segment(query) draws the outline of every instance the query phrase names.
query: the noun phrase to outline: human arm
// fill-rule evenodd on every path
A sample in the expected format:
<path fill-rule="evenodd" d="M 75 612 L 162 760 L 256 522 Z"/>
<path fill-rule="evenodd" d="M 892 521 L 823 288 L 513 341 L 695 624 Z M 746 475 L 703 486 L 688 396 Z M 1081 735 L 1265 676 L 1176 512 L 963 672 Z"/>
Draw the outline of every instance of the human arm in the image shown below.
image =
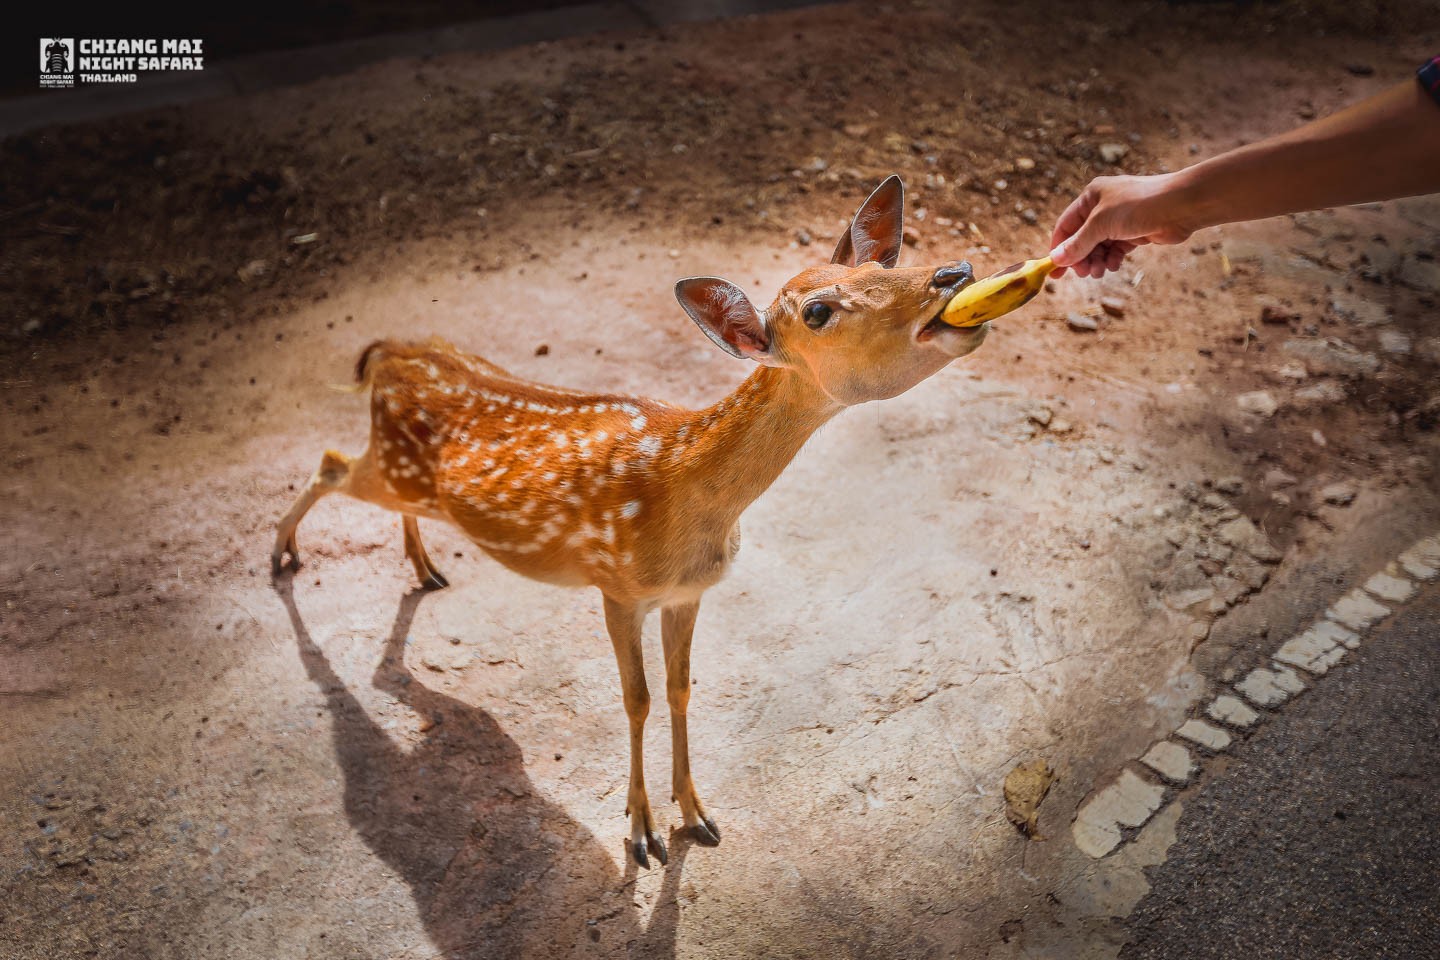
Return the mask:
<path fill-rule="evenodd" d="M 1125 255 L 1143 243 L 1178 244 L 1203 227 L 1301 211 L 1440 191 L 1440 105 L 1421 84 L 1409 80 L 1344 110 L 1281 135 L 1240 147 L 1168 175 L 1097 177 L 1058 219 L 1050 241 L 1058 275 L 1068 267 L 1081 276 L 1099 276 L 1118 267 Z"/>

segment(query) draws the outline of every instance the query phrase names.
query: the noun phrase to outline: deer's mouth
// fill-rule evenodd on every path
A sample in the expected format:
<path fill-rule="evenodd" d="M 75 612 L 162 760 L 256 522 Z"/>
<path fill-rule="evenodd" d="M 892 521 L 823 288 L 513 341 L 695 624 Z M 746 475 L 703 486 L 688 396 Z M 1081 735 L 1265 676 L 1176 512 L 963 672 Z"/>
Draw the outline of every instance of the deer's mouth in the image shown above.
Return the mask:
<path fill-rule="evenodd" d="M 948 331 L 955 331 L 956 329 L 945 322 L 942 318 L 945 308 L 959 289 L 945 292 L 939 299 L 934 313 L 924 322 L 919 325 L 915 335 L 917 342 L 926 342 L 933 339 L 936 335 Z"/>

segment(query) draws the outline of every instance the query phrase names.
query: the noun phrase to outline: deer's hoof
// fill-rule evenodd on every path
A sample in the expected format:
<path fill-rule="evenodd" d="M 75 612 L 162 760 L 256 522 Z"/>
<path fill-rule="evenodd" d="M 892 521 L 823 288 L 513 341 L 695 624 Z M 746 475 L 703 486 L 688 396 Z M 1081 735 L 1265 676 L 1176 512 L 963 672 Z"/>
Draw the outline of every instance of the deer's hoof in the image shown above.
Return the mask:
<path fill-rule="evenodd" d="M 720 832 L 715 822 L 710 817 L 702 817 L 701 822 L 696 824 L 691 827 L 693 838 L 702 845 L 711 847 L 718 846 L 720 842 Z"/>
<path fill-rule="evenodd" d="M 646 834 L 646 845 L 651 853 L 657 858 L 662 866 L 668 864 L 668 855 L 666 847 L 664 843 L 656 832 L 649 830 Z"/>
<path fill-rule="evenodd" d="M 428 590 L 436 590 L 445 588 L 449 586 L 449 581 L 438 571 L 432 570 L 429 575 L 422 584 L 422 588 Z"/>

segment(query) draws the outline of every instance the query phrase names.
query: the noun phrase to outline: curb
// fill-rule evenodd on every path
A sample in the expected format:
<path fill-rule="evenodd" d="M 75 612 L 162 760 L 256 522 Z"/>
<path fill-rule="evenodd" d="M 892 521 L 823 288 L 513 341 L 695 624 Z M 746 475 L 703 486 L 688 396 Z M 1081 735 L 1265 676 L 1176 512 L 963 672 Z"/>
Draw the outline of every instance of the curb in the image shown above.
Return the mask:
<path fill-rule="evenodd" d="M 1440 534 L 1417 541 L 1388 565 L 1327 608 L 1323 617 L 1276 649 L 1266 665 L 1259 666 L 1204 705 L 1202 717 L 1188 718 L 1167 738 L 1157 742 L 1134 764 L 1127 764 L 1114 782 L 1092 795 L 1079 807 L 1071 827 L 1076 846 L 1093 859 L 1105 858 L 1126 842 L 1125 829 L 1142 827 L 1161 807 L 1168 787 L 1185 787 L 1201 772 L 1207 759 L 1228 749 L 1236 734 L 1255 730 L 1267 714 L 1300 693 L 1361 644 L 1365 633 L 1417 594 L 1419 584 L 1440 578 L 1440 538 Z"/>

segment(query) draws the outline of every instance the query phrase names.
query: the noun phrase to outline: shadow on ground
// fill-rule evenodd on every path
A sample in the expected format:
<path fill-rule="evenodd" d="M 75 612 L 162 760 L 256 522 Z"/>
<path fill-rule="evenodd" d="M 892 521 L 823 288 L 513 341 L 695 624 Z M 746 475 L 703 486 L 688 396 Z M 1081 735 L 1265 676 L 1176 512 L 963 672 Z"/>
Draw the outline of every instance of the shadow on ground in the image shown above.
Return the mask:
<path fill-rule="evenodd" d="M 314 642 L 298 610 L 288 577 L 275 585 L 288 613 L 307 675 L 324 694 L 332 717 L 335 752 L 344 777 L 344 808 L 349 821 L 366 844 L 409 885 L 419 915 L 431 940 L 450 960 L 553 956 L 566 944 L 651 958 L 673 958 L 679 907 L 676 897 L 691 839 L 676 830 L 669 837 L 670 861 L 649 923 L 644 922 L 634 901 L 635 865 L 628 863 L 623 876 L 592 834 L 537 792 L 527 774 L 519 747 L 484 710 L 429 689 L 412 675 L 404 661 L 405 640 L 424 593 L 416 590 L 402 599 L 373 680 L 374 687 L 404 704 L 434 726 L 418 745 L 408 750 L 380 728 L 331 667 L 324 653 Z"/>

